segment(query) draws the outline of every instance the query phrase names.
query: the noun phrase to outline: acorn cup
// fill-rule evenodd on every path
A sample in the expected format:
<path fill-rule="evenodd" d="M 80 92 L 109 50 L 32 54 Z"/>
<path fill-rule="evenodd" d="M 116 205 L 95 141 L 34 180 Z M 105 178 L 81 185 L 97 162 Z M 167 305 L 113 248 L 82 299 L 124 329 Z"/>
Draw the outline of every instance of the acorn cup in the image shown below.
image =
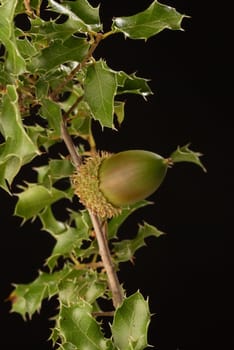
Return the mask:
<path fill-rule="evenodd" d="M 72 176 L 72 180 L 75 193 L 79 196 L 80 202 L 93 212 L 102 218 L 110 218 L 121 213 L 122 208 L 146 198 L 155 192 L 162 182 L 166 174 L 170 161 L 153 152 L 141 150 L 128 150 L 113 155 L 104 152 L 88 158 L 77 170 L 77 172 Z"/>

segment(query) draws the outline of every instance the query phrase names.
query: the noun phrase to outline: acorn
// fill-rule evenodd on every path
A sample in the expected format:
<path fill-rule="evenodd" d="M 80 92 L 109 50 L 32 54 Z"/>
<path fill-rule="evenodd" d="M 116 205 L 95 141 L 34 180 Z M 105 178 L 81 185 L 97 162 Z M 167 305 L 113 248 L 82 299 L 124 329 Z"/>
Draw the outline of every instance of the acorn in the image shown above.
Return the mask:
<path fill-rule="evenodd" d="M 103 153 L 87 158 L 85 162 L 80 166 L 72 177 L 72 181 L 75 193 L 79 196 L 80 202 L 93 212 L 102 218 L 110 218 L 121 213 L 122 208 L 146 198 L 156 191 L 165 177 L 170 160 L 166 159 L 155 153 L 149 151 L 139 150 L 129 150 L 115 154 Z"/>

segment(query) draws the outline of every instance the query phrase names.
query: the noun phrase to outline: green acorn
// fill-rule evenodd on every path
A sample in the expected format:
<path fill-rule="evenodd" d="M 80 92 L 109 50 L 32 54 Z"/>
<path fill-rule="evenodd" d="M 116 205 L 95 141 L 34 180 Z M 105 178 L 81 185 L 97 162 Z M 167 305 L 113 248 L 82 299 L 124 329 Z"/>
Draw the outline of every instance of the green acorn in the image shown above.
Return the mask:
<path fill-rule="evenodd" d="M 93 212 L 103 218 L 110 218 L 120 213 L 122 207 L 132 204 L 144 199 L 156 191 L 162 182 L 166 174 L 168 166 L 170 162 L 159 155 L 152 152 L 141 150 L 130 150 L 115 154 L 101 153 L 89 158 L 78 168 L 76 173 L 73 175 L 72 180 L 75 192 L 79 197 L 81 202 Z"/>

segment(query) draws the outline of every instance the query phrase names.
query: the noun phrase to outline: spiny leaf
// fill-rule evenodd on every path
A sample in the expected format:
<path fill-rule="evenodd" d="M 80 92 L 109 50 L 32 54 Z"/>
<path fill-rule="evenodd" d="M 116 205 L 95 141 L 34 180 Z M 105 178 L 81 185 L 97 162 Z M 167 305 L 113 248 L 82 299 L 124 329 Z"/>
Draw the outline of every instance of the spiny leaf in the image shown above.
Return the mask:
<path fill-rule="evenodd" d="M 68 275 L 66 279 L 60 283 L 59 288 L 59 297 L 62 303 L 68 305 L 76 304 L 79 299 L 81 298 L 85 300 L 91 304 L 95 302 L 95 300 L 103 295 L 106 289 L 106 283 L 103 279 L 101 282 L 99 274 L 91 269 L 85 268 L 85 263 L 83 266 L 81 263 L 78 267 L 77 265 L 75 270 Z"/>
<path fill-rule="evenodd" d="M 61 256 L 65 256 L 65 257 L 69 256 L 76 246 L 80 247 L 82 243 L 82 238 L 77 230 L 71 227 L 67 227 L 67 229 L 56 237 L 56 243 L 50 257 L 48 257 L 47 262 L 48 267 L 52 270 L 55 266 L 59 257 Z"/>
<path fill-rule="evenodd" d="M 21 217 L 26 220 L 33 218 L 37 215 L 44 209 L 48 206 L 62 198 L 67 198 L 67 195 L 65 191 L 61 191 L 53 187 L 49 189 L 41 185 L 33 184 L 28 184 L 28 187 L 20 193 L 15 195 L 19 196 L 18 197 L 18 201 L 16 205 L 14 214 Z"/>
<path fill-rule="evenodd" d="M 117 309 L 115 314 L 112 327 L 112 331 L 114 342 L 118 350 L 142 350 L 146 348 L 147 344 L 147 332 L 150 320 L 150 315 L 148 303 L 139 292 L 137 292 L 124 300 L 122 305 Z"/>
<path fill-rule="evenodd" d="M 24 33 L 22 31 L 22 37 L 15 42 L 17 42 L 17 46 L 20 53 L 25 60 L 31 60 L 33 56 L 37 54 L 37 50 L 32 42 L 29 41 L 27 37 L 25 37 L 23 38 Z"/>
<path fill-rule="evenodd" d="M 100 23 L 99 12 L 99 6 L 96 8 L 91 6 L 87 0 L 76 0 L 73 2 L 64 1 L 63 4 L 59 4 L 53 0 L 49 0 L 50 7 L 58 13 L 64 14 L 68 16 L 68 20 L 70 27 L 76 27 L 76 31 L 85 32 L 95 31 L 97 32 L 103 29 Z"/>
<path fill-rule="evenodd" d="M 145 246 L 145 238 L 149 237 L 150 236 L 158 237 L 164 234 L 165 233 L 159 230 L 155 227 L 145 222 L 143 225 L 139 225 L 138 233 L 137 234 L 135 238 L 127 240 L 123 240 L 120 242 L 115 242 L 113 243 L 115 255 L 116 255 L 116 259 L 119 263 L 120 262 L 128 261 L 132 259 L 136 251 L 142 247 Z"/>
<path fill-rule="evenodd" d="M 19 51 L 17 46 L 16 41 L 14 30 L 15 30 L 14 25 L 14 16 L 16 7 L 18 0 L 2 0 L 0 6 L 0 42 L 2 42 L 6 48 L 7 52 L 6 61 L 6 66 L 8 71 L 13 74 L 16 75 L 23 73 L 25 70 L 25 62 Z"/>
<path fill-rule="evenodd" d="M 70 307 L 62 305 L 60 314 L 59 323 L 60 330 L 63 343 L 69 343 L 74 345 L 77 349 L 82 350 L 107 350 L 106 340 L 101 332 L 100 327 L 96 321 L 91 315 L 92 308 L 86 301 L 80 300 L 77 304 Z"/>
<path fill-rule="evenodd" d="M 86 222 L 82 213 L 77 213 L 76 217 L 75 222 L 76 227 L 71 227 L 67 225 L 65 230 L 61 233 L 57 235 L 53 234 L 56 240 L 56 243 L 53 250 L 51 256 L 47 260 L 47 264 L 51 270 L 54 267 L 57 261 L 60 256 L 69 256 L 75 249 L 79 249 L 81 246 L 83 241 L 89 239 L 89 227 Z M 72 212 L 71 215 L 74 219 L 74 215 Z"/>
<path fill-rule="evenodd" d="M 108 238 L 110 239 L 115 237 L 118 231 L 118 230 L 123 223 L 134 211 L 147 205 L 152 204 L 152 202 L 144 200 L 131 205 L 130 205 L 122 210 L 121 214 L 111 219 L 108 224 Z"/>
<path fill-rule="evenodd" d="M 0 129 L 6 141 L 5 143 L 1 144 L 0 149 L 0 186 L 7 190 L 8 190 L 6 182 L 10 185 L 22 166 L 32 160 L 39 152 L 36 146 L 28 136 L 23 126 L 18 104 L 18 97 L 15 85 L 8 85 L 6 94 L 4 95 L 0 112 Z"/>
<path fill-rule="evenodd" d="M 22 315 L 23 319 L 27 315 L 32 316 L 35 312 L 40 310 L 43 299 L 51 297 L 58 293 L 58 286 L 65 277 L 70 271 L 69 269 L 65 268 L 64 269 L 50 274 L 40 271 L 39 275 L 32 283 L 15 285 L 15 288 L 8 299 L 12 301 L 12 312 L 16 312 Z"/>
<path fill-rule="evenodd" d="M 70 183 L 69 178 L 72 174 L 74 171 L 74 167 L 69 159 L 50 159 L 48 165 L 46 165 L 34 168 L 37 171 L 38 175 L 38 183 L 44 185 L 45 187 L 49 187 L 55 183 L 59 180 L 64 178 L 67 180 L 67 184 L 69 187 Z"/>
<path fill-rule="evenodd" d="M 106 127 L 113 128 L 114 102 L 114 97 L 116 93 L 117 85 L 116 77 L 113 71 L 107 68 L 106 64 L 101 60 L 96 62 L 89 66 L 87 70 L 87 74 L 84 86 L 85 99 L 89 106 L 93 115 L 94 119 L 98 120 L 102 127 Z"/>
<path fill-rule="evenodd" d="M 132 39 L 147 39 L 152 36 L 157 34 L 166 28 L 174 30 L 181 30 L 181 25 L 182 19 L 186 16 L 179 13 L 173 8 L 167 5 L 161 4 L 157 1 L 155 1 L 145 10 L 137 14 L 132 16 L 122 17 L 118 17 L 113 20 L 113 29 L 123 33 L 126 37 L 130 37 Z"/>
<path fill-rule="evenodd" d="M 102 26 L 100 22 L 99 11 L 99 6 L 93 8 L 87 0 L 76 0 L 72 2 L 68 1 L 64 1 L 64 5 L 72 10 L 74 17 L 74 14 L 78 17 L 84 22 L 87 27 L 86 26 L 86 31 L 93 31 L 97 32 L 102 30 Z"/>
<path fill-rule="evenodd" d="M 132 94 L 139 94 L 143 96 L 145 99 L 148 95 L 152 94 L 152 92 L 148 84 L 148 79 L 143 79 L 145 78 L 138 77 L 134 74 L 129 75 L 122 71 L 118 72 L 117 73 L 117 81 L 118 85 L 117 94 L 131 93 Z"/>
<path fill-rule="evenodd" d="M 43 99 L 42 104 L 41 112 L 43 117 L 46 119 L 47 119 L 49 127 L 50 128 L 54 131 L 54 137 L 59 137 L 61 133 L 61 123 L 62 119 L 61 110 L 58 104 L 55 102 L 51 100 L 47 99 Z"/>
<path fill-rule="evenodd" d="M 186 145 L 181 147 L 179 145 L 177 148 L 170 156 L 171 159 L 173 163 L 182 162 L 191 162 L 197 165 L 202 168 L 205 173 L 206 171 L 206 169 L 200 160 L 200 158 L 202 155 L 201 153 L 192 151 L 189 147 L 190 143 Z"/>
<path fill-rule="evenodd" d="M 40 70 L 44 70 L 47 74 L 49 70 L 54 70 L 55 66 L 56 67 L 67 62 L 73 62 L 71 61 L 80 62 L 86 57 L 90 44 L 84 39 L 75 37 L 71 37 L 64 41 L 58 39 L 53 41 L 51 45 L 47 48 L 43 49 L 39 55 L 33 58 L 31 64 L 27 65 L 30 71 Z"/>
<path fill-rule="evenodd" d="M 25 319 L 26 315 L 29 315 L 30 319 L 35 312 L 40 310 L 42 301 L 47 295 L 46 291 L 47 289 L 46 285 L 42 284 L 37 284 L 35 279 L 35 281 L 30 285 L 18 285 L 13 292 L 10 297 L 11 298 L 9 299 L 13 301 L 12 312 L 16 312 L 18 313 Z"/>
<path fill-rule="evenodd" d="M 60 234 L 66 230 L 66 225 L 64 222 L 60 221 L 55 218 L 50 205 L 45 210 L 38 215 L 41 221 L 43 226 L 42 229 L 48 232 L 53 236 L 58 236 L 56 235 Z"/>

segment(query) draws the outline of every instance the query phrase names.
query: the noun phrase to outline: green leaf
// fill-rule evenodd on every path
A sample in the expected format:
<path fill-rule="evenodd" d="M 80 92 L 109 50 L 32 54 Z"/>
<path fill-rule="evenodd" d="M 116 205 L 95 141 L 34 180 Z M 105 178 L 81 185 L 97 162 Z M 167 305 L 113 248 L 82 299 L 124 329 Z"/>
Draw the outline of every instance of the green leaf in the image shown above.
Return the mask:
<path fill-rule="evenodd" d="M 43 226 L 42 229 L 48 232 L 53 236 L 60 234 L 66 230 L 66 225 L 64 222 L 60 221 L 55 218 L 53 213 L 51 207 L 49 206 L 42 212 L 38 215 L 41 221 Z"/>
<path fill-rule="evenodd" d="M 12 312 L 16 312 L 19 313 L 25 320 L 25 316 L 28 314 L 30 318 L 35 312 L 40 310 L 42 301 L 46 296 L 46 286 L 43 284 L 32 283 L 34 284 L 28 285 L 29 284 L 23 285 L 18 285 L 13 292 L 10 297 L 11 300 L 13 300 Z"/>
<path fill-rule="evenodd" d="M 93 115 L 93 118 L 99 121 L 102 127 L 106 127 L 113 128 L 114 102 L 114 97 L 116 93 L 117 85 L 116 76 L 114 72 L 107 68 L 106 64 L 101 60 L 96 62 L 89 66 L 87 70 L 87 74 L 84 85 L 85 99 L 89 106 Z"/>
<path fill-rule="evenodd" d="M 37 12 L 38 13 L 40 9 L 40 7 L 42 0 L 30 0 L 30 7 L 31 9 L 35 9 Z M 18 1 L 16 10 L 16 14 L 21 13 L 25 11 L 24 1 Z"/>
<path fill-rule="evenodd" d="M 63 231 L 63 232 L 58 235 L 54 236 L 56 239 L 56 243 L 54 247 L 50 257 L 47 260 L 47 264 L 51 270 L 55 265 L 57 261 L 60 256 L 64 256 L 66 257 L 70 255 L 74 250 L 76 248 L 80 248 L 83 242 L 83 240 L 87 240 L 88 238 L 88 234 L 89 230 L 85 223 L 83 222 L 81 217 L 79 226 L 75 228 L 67 225 L 66 230 Z"/>
<path fill-rule="evenodd" d="M 8 85 L 6 94 L 4 95 L 0 112 L 0 129 L 6 141 L 0 145 L 0 186 L 6 190 L 8 190 L 6 182 L 10 185 L 23 165 L 31 161 L 39 152 L 36 146 L 28 136 L 23 126 L 19 109 L 17 92 L 15 85 Z"/>
<path fill-rule="evenodd" d="M 125 113 L 124 108 L 125 106 L 125 102 L 119 101 L 114 101 L 114 114 L 116 115 L 117 119 L 119 125 L 121 125 L 124 120 Z"/>
<path fill-rule="evenodd" d="M 33 56 L 37 54 L 37 51 L 32 42 L 29 41 L 27 37 L 23 37 L 25 38 L 17 39 L 17 46 L 19 51 L 22 56 L 23 57 L 28 60 L 31 60 Z M 23 31 L 22 34 L 23 35 L 24 35 Z"/>
<path fill-rule="evenodd" d="M 40 271 L 38 276 L 32 283 L 15 285 L 15 288 L 8 299 L 12 301 L 12 312 L 16 312 L 22 315 L 25 320 L 25 315 L 29 315 L 30 319 L 35 312 L 40 310 L 43 299 L 51 297 L 58 293 L 58 286 L 65 277 L 69 272 L 68 268 L 63 268 L 65 269 L 50 274 Z"/>
<path fill-rule="evenodd" d="M 65 343 L 61 345 L 60 346 L 58 349 L 59 350 L 77 350 L 77 347 L 74 345 L 70 343 Z"/>
<path fill-rule="evenodd" d="M 145 222 L 143 225 L 139 225 L 139 229 L 137 234 L 135 238 L 127 240 L 123 240 L 120 242 L 113 242 L 114 249 L 117 261 L 120 262 L 128 261 L 132 259 L 136 251 L 140 248 L 146 245 L 145 242 L 145 238 L 149 237 L 150 236 L 159 237 L 165 233 L 159 230 L 155 227 Z"/>
<path fill-rule="evenodd" d="M 69 177 L 73 174 L 74 170 L 75 169 L 70 160 L 66 159 L 51 159 L 49 162 L 49 166 L 51 177 L 55 179 L 60 179 Z"/>
<path fill-rule="evenodd" d="M 110 239 L 115 238 L 120 227 L 123 223 L 134 211 L 150 204 L 152 204 L 152 202 L 144 200 L 139 202 L 138 202 L 131 205 L 126 208 L 123 208 L 122 212 L 118 216 L 114 217 L 109 221 L 108 226 L 108 238 Z"/>
<path fill-rule="evenodd" d="M 50 257 L 49 256 L 46 262 L 46 263 L 51 270 L 55 267 L 57 261 L 60 256 L 69 256 L 73 250 L 76 246 L 80 246 L 82 242 L 82 239 L 76 229 L 75 229 L 71 227 L 67 227 L 67 229 L 56 237 L 56 243 Z"/>
<path fill-rule="evenodd" d="M 117 81 L 118 85 L 117 94 L 126 94 L 124 93 L 138 94 L 142 95 L 145 99 L 148 95 L 152 94 L 152 92 L 148 84 L 148 79 L 141 78 L 136 76 L 135 73 L 130 75 L 129 75 L 122 71 L 121 71 L 117 73 Z"/>
<path fill-rule="evenodd" d="M 202 163 L 201 164 L 200 158 L 202 155 L 201 153 L 192 151 L 189 147 L 190 143 L 186 145 L 181 147 L 179 145 L 177 148 L 170 156 L 170 160 L 171 159 L 173 163 L 182 162 L 190 162 L 195 164 L 202 168 L 205 173 L 206 171 L 206 169 Z"/>
<path fill-rule="evenodd" d="M 14 32 L 15 28 L 14 27 L 14 18 L 16 6 L 18 1 L 16 0 L 2 0 L 0 6 L 0 42 L 2 42 L 6 48 L 7 52 L 6 59 L 6 66 L 8 71 L 13 74 L 16 75 L 23 73 L 25 70 L 25 62 L 18 49 Z"/>
<path fill-rule="evenodd" d="M 67 15 L 69 19 L 64 23 L 69 22 L 69 26 L 76 28 L 76 31 L 87 32 L 93 31 L 97 32 L 103 29 L 100 23 L 99 12 L 99 6 L 96 8 L 91 6 L 87 0 L 76 0 L 72 2 L 68 1 L 64 1 L 62 5 L 52 0 L 49 0 L 49 4 L 52 9 L 59 13 Z"/>
<path fill-rule="evenodd" d="M 64 1 L 64 5 L 72 10 L 74 17 L 74 14 L 82 20 L 86 25 L 86 31 L 93 31 L 97 32 L 102 30 L 102 26 L 100 22 L 99 11 L 99 6 L 97 7 L 92 7 L 87 0 L 76 0 L 72 2 L 68 1 Z"/>
<path fill-rule="evenodd" d="M 114 318 L 112 327 L 112 331 L 114 342 L 118 350 L 142 350 L 146 348 L 147 344 L 147 332 L 150 320 L 150 314 L 148 305 L 148 301 L 144 300 L 143 296 L 138 292 L 125 299 L 123 303 L 116 311 Z"/>
<path fill-rule="evenodd" d="M 174 30 L 181 30 L 181 25 L 182 19 L 186 16 L 179 13 L 173 8 L 167 5 L 161 4 L 157 1 L 155 1 L 145 10 L 137 14 L 132 16 L 122 17 L 116 17 L 113 21 L 113 29 L 123 33 L 126 37 L 130 37 L 132 39 L 147 39 L 157 34 L 166 28 Z"/>
<path fill-rule="evenodd" d="M 80 300 L 77 305 L 73 305 L 69 307 L 65 305 L 62 305 L 60 314 L 59 323 L 60 332 L 63 343 L 69 343 L 77 347 L 75 349 L 84 350 L 107 350 L 106 340 L 103 335 L 100 329 L 100 325 L 96 321 L 91 315 L 92 308 L 86 301 Z"/>
<path fill-rule="evenodd" d="M 47 99 L 43 99 L 42 104 L 41 112 L 43 117 L 46 119 L 47 119 L 49 127 L 50 128 L 54 131 L 55 135 L 53 136 L 58 137 L 59 137 L 61 133 L 61 125 L 62 117 L 61 110 L 58 104 L 55 102 L 51 100 Z"/>
<path fill-rule="evenodd" d="M 81 38 L 73 37 L 73 36 L 64 41 L 58 39 L 53 41 L 50 46 L 46 48 L 41 51 L 40 55 L 33 58 L 29 68 L 31 71 L 36 70 L 43 70 L 47 72 L 52 70 L 58 66 L 67 62 L 80 62 L 88 55 L 89 43 L 85 39 Z"/>
<path fill-rule="evenodd" d="M 16 205 L 14 215 L 21 216 L 25 221 L 36 216 L 44 209 L 48 206 L 62 198 L 67 198 L 66 192 L 58 190 L 54 188 L 49 189 L 41 185 L 33 184 L 28 184 L 28 186 L 25 190 L 18 194 L 16 194 L 18 197 L 18 201 Z"/>
<path fill-rule="evenodd" d="M 71 135 L 78 136 L 80 136 L 84 138 L 89 137 L 91 132 L 91 117 L 89 116 L 79 116 L 79 114 L 76 118 L 72 119 L 71 124 L 70 122 L 70 127 L 68 128 Z"/>
<path fill-rule="evenodd" d="M 89 214 L 87 210 L 83 210 L 81 211 L 70 211 L 70 216 L 72 220 L 74 220 L 75 227 L 77 228 L 82 235 L 83 239 L 89 240 L 89 234 L 92 228 L 92 225 Z"/>
<path fill-rule="evenodd" d="M 97 272 L 90 269 L 85 269 L 85 263 L 84 265 L 84 269 L 82 269 L 82 264 L 79 265 L 81 266 L 77 266 L 77 270 L 73 270 L 67 277 L 65 280 L 60 283 L 59 288 L 59 297 L 62 303 L 68 305 L 76 304 L 81 298 L 91 304 L 95 302 L 95 300 L 103 295 L 106 289 L 106 284 L 107 284 L 104 280 L 100 281 L 100 277 Z"/>
<path fill-rule="evenodd" d="M 69 177 L 73 174 L 74 170 L 74 167 L 69 159 L 50 159 L 48 165 L 46 165 L 34 168 L 37 171 L 38 175 L 37 179 L 38 183 L 44 186 L 49 188 L 55 183 L 59 180 L 66 178 L 65 179 L 64 183 L 67 182 L 67 187 L 71 186 L 70 185 Z"/>

